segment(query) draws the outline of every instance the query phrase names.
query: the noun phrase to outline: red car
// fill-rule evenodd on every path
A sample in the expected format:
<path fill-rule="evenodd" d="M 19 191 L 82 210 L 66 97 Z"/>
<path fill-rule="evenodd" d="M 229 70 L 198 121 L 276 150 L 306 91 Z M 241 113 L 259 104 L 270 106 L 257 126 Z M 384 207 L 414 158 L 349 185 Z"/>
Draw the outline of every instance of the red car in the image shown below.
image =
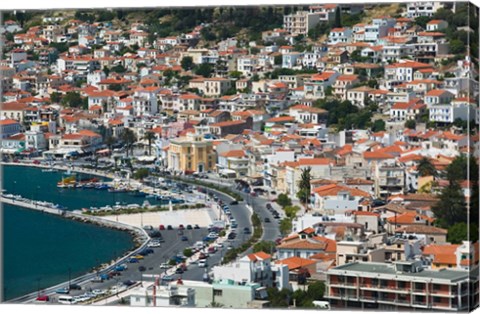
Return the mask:
<path fill-rule="evenodd" d="M 159 225 L 159 230 L 165 230 L 165 226 L 162 224 L 163 225 Z"/>
<path fill-rule="evenodd" d="M 47 302 L 49 301 L 49 296 L 47 295 L 39 295 L 36 299 L 36 301 Z"/>
<path fill-rule="evenodd" d="M 183 224 L 180 224 L 178 228 L 180 230 L 184 230 L 185 229 Z"/>
<path fill-rule="evenodd" d="M 34 159 L 33 164 L 37 165 L 41 163 L 39 162 L 41 161 L 35 160 Z"/>

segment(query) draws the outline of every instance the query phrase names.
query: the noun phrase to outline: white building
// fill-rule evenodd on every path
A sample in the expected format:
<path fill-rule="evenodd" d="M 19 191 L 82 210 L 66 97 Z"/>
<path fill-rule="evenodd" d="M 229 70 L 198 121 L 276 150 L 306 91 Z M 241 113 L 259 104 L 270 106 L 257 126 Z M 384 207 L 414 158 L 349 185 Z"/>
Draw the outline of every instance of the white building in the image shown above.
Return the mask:
<path fill-rule="evenodd" d="M 132 290 L 130 296 L 130 305 L 136 307 L 172 307 L 170 306 L 179 307 L 191 307 L 195 306 L 195 291 L 193 288 L 189 288 L 179 284 L 166 286 L 159 286 L 151 285 L 147 287 L 138 287 Z"/>
<path fill-rule="evenodd" d="M 272 263 L 271 255 L 263 252 L 259 252 L 255 253 L 249 254 L 228 265 L 216 266 L 213 269 L 213 276 L 215 280 L 230 280 L 241 283 L 258 283 L 263 287 L 276 287 L 280 290 L 284 288 L 290 289 L 288 281 L 288 267 L 285 265 L 276 265 Z"/>

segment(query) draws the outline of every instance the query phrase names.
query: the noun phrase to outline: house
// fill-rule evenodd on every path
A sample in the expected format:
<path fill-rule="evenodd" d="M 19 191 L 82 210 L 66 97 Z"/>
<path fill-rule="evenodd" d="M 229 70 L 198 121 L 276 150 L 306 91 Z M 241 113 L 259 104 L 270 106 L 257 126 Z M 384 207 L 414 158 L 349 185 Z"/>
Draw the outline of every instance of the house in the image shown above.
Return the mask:
<path fill-rule="evenodd" d="M 431 31 L 439 31 L 448 28 L 448 22 L 443 20 L 430 20 L 426 25 L 426 30 L 430 32 Z"/>
<path fill-rule="evenodd" d="M 352 29 L 351 29 L 347 27 L 342 27 L 338 28 L 333 28 L 330 32 L 328 38 L 328 44 L 333 45 L 340 43 L 349 43 L 351 42 L 353 38 L 353 34 Z"/>
<path fill-rule="evenodd" d="M 390 110 L 390 118 L 395 121 L 402 121 L 415 120 L 423 114 L 426 110 L 426 105 L 419 99 L 416 98 L 408 102 L 397 102 L 393 104 Z"/>
<path fill-rule="evenodd" d="M 450 103 L 450 101 L 454 98 L 453 94 L 445 90 L 439 89 L 435 89 L 437 90 L 432 90 L 426 93 L 425 96 L 425 103 L 429 109 L 435 105 L 446 104 Z"/>
<path fill-rule="evenodd" d="M 318 178 L 325 177 L 329 175 L 330 168 L 333 161 L 327 158 L 300 158 L 296 161 L 290 162 L 285 162 L 286 169 L 285 182 L 287 187 L 288 193 L 291 198 L 297 199 L 298 185 L 301 175 L 303 169 L 310 168 L 310 173 L 312 178 Z"/>
<path fill-rule="evenodd" d="M 339 76 L 338 76 L 334 84 L 332 85 L 333 89 L 333 95 L 334 95 L 342 100 L 346 100 L 347 96 L 347 90 L 351 88 L 352 88 L 352 86 L 359 83 L 359 79 L 357 75 L 341 75 Z"/>
<path fill-rule="evenodd" d="M 272 256 L 262 251 L 259 252 L 252 253 L 245 256 L 230 264 L 212 267 L 213 275 L 214 280 L 231 280 L 240 283 L 257 283 L 264 287 L 276 287 L 281 290 L 285 288 L 290 290 L 290 286 L 288 282 L 288 266 L 276 264 L 272 262 Z"/>
<path fill-rule="evenodd" d="M 454 120 L 460 119 L 464 121 L 471 120 L 474 115 L 474 109 L 475 101 L 467 98 L 457 98 L 450 101 L 450 97 L 446 98 L 446 102 L 442 102 L 441 98 L 438 100 L 432 96 L 432 101 L 439 101 L 439 103 L 435 103 L 430 107 L 429 114 L 430 121 L 441 123 L 452 123 L 456 121 Z M 440 95 L 435 97 L 441 97 Z"/>
<path fill-rule="evenodd" d="M 336 254 L 336 241 L 325 237 L 316 235 L 316 234 L 313 228 L 307 228 L 283 239 L 279 245 L 277 245 L 277 255 L 280 260 L 293 257 L 298 257 L 308 259 L 312 256 L 319 253 L 323 253 Z"/>
<path fill-rule="evenodd" d="M 300 105 L 295 105 L 289 108 L 289 116 L 294 117 L 296 121 L 303 123 L 312 123 L 316 124 L 325 123 L 327 118 L 328 113 L 326 110 L 319 108 L 307 106 L 299 104 Z"/>
<path fill-rule="evenodd" d="M 181 307 L 195 307 L 195 288 L 186 287 L 181 284 L 173 284 L 165 286 L 153 284 L 146 287 L 139 286 L 131 290 L 129 295 L 130 301 L 130 306 L 140 307 L 138 306 L 147 307 L 170 307 L 174 306 Z"/>
<path fill-rule="evenodd" d="M 227 151 L 219 154 L 218 157 L 217 172 L 221 175 L 225 175 L 229 173 L 235 174 L 235 177 L 240 178 L 246 176 L 248 172 L 248 165 L 249 159 L 246 154 L 244 150 L 230 150 L 232 151 Z"/>
<path fill-rule="evenodd" d="M 374 91 L 374 89 L 366 86 L 360 86 L 360 87 L 349 89 L 347 91 L 347 100 L 351 102 L 354 105 L 361 108 L 365 107 L 370 99 L 369 94 Z"/>
<path fill-rule="evenodd" d="M 360 203 L 365 199 L 370 197 L 369 193 L 364 191 L 336 184 L 331 184 L 315 188 L 312 192 L 314 199 L 312 206 L 313 206 L 313 210 L 330 215 L 342 214 L 348 211 L 356 210 L 360 207 Z"/>
<path fill-rule="evenodd" d="M 431 17 L 436 13 L 438 9 L 443 7 L 443 3 L 442 2 L 434 1 L 426 1 L 424 2 L 411 2 L 407 3 L 407 8 L 406 17 L 411 18 L 416 18 L 422 16 Z"/>
<path fill-rule="evenodd" d="M 335 71 L 324 71 L 323 73 L 317 74 L 312 75 L 311 77 L 304 80 L 304 90 L 305 98 L 309 99 L 313 99 L 324 98 L 327 87 L 332 86 L 337 78 L 340 74 Z"/>
<path fill-rule="evenodd" d="M 425 246 L 423 250 L 423 256 L 427 259 L 431 269 L 454 269 L 469 270 L 478 266 L 479 260 L 479 243 L 477 242 L 472 244 L 470 241 L 463 241 L 462 244 L 430 244 Z"/>

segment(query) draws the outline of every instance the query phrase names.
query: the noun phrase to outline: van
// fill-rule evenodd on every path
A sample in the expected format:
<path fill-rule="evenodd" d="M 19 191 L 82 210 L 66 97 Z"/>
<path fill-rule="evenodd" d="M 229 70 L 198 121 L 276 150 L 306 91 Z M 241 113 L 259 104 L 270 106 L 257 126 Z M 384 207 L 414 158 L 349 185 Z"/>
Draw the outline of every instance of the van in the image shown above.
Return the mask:
<path fill-rule="evenodd" d="M 314 299 L 313 304 L 316 307 L 314 308 L 321 309 L 330 309 L 330 305 L 328 301 L 319 301 L 315 300 Z"/>
<path fill-rule="evenodd" d="M 58 303 L 65 304 L 74 304 L 76 303 L 73 297 L 71 296 L 59 296 L 58 299 Z"/>

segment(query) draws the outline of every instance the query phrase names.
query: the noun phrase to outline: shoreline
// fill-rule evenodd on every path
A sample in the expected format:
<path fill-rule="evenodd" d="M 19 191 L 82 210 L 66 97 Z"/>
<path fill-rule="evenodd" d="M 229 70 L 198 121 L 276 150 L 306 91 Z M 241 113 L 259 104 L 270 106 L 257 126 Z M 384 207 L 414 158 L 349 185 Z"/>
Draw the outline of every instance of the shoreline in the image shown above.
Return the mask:
<path fill-rule="evenodd" d="M 106 272 L 110 270 L 116 265 L 125 261 L 131 256 L 136 254 L 145 248 L 150 238 L 144 229 L 131 225 L 105 219 L 101 217 L 91 216 L 75 213 L 74 210 L 60 210 L 37 205 L 29 204 L 25 202 L 15 201 L 2 197 L 0 199 L 2 203 L 37 211 L 69 220 L 93 225 L 104 228 L 127 232 L 132 239 L 133 243 L 133 249 L 129 250 L 125 253 L 116 257 L 116 259 L 96 266 L 81 276 L 71 279 L 71 282 L 79 282 L 87 280 L 90 277 L 96 276 L 98 272 Z M 68 171 L 70 167 L 36 165 L 36 164 L 1 162 L 0 166 L 16 166 L 31 167 L 62 170 Z M 32 292 L 9 300 L 4 300 L 4 303 L 26 303 L 31 301 L 31 299 L 36 297 L 37 291 Z M 116 177 L 108 173 L 98 173 L 94 171 L 88 171 L 82 168 L 78 168 L 71 171 L 79 172 L 106 178 L 114 179 Z M 63 282 L 43 290 L 53 290 L 59 287 L 65 286 L 69 282 Z M 139 183 L 135 179 L 134 183 Z"/>

